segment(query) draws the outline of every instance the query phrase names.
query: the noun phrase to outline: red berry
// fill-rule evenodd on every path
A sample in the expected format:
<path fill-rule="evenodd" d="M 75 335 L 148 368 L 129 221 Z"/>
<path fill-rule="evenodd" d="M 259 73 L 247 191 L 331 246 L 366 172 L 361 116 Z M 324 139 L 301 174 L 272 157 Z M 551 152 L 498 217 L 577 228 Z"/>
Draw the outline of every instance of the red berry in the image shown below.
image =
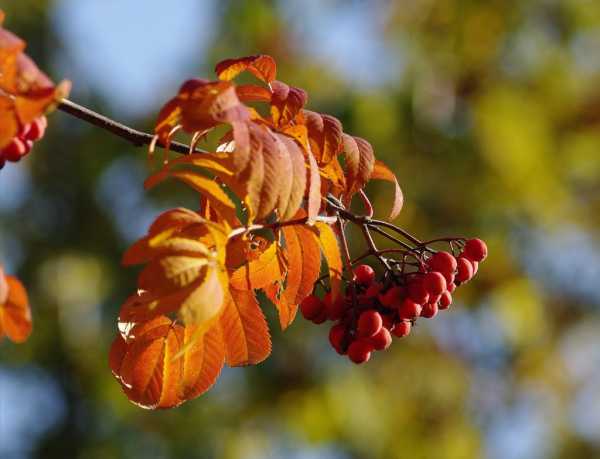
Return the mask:
<path fill-rule="evenodd" d="M 408 295 L 411 300 L 418 304 L 425 304 L 429 299 L 429 294 L 425 288 L 422 278 L 411 280 L 408 284 Z"/>
<path fill-rule="evenodd" d="M 329 338 L 330 343 L 333 348 L 340 354 L 344 354 L 342 347 L 343 340 L 345 336 L 346 331 L 346 327 L 342 324 L 336 324 L 330 329 Z"/>
<path fill-rule="evenodd" d="M 317 316 L 310 320 L 315 324 L 321 324 L 325 322 L 328 318 L 327 312 L 324 308 Z"/>
<path fill-rule="evenodd" d="M 439 309 L 443 310 L 448 309 L 452 302 L 452 297 L 451 292 L 447 291 L 442 294 L 440 299 L 439 302 Z"/>
<path fill-rule="evenodd" d="M 367 298 L 376 298 L 384 286 L 380 283 L 372 283 L 367 289 L 363 295 Z"/>
<path fill-rule="evenodd" d="M 440 272 L 434 271 L 426 274 L 423 279 L 423 285 L 428 293 L 432 296 L 438 295 L 442 293 L 446 290 L 447 286 L 446 280 Z"/>
<path fill-rule="evenodd" d="M 413 319 L 419 316 L 421 312 L 421 306 L 410 299 L 406 298 L 398 310 L 398 315 L 400 319 L 404 319 L 409 320 Z"/>
<path fill-rule="evenodd" d="M 301 302 L 300 307 L 301 312 L 304 317 L 309 320 L 312 320 L 318 316 L 324 311 L 325 307 L 323 303 L 319 298 L 314 295 L 310 295 Z"/>
<path fill-rule="evenodd" d="M 359 318 L 357 327 L 359 335 L 363 337 L 369 337 L 373 336 L 380 331 L 383 325 L 382 317 L 377 311 L 373 310 L 366 310 L 361 314 Z"/>
<path fill-rule="evenodd" d="M 375 272 L 371 266 L 365 264 L 361 264 L 354 268 L 354 274 L 358 283 L 364 285 L 370 285 L 373 281 L 375 276 Z"/>
<path fill-rule="evenodd" d="M 475 276 L 475 275 L 478 271 L 479 262 L 470 260 L 473 267 L 473 276 Z"/>
<path fill-rule="evenodd" d="M 331 291 L 325 295 L 323 300 L 324 306 L 327 311 L 327 315 L 330 320 L 338 320 L 343 317 L 346 310 L 346 306 L 345 299 L 342 295 L 338 295 L 337 299 L 333 303 L 331 300 Z"/>
<path fill-rule="evenodd" d="M 382 327 L 379 332 L 369 339 L 375 350 L 384 350 L 388 348 L 392 342 L 392 338 L 390 333 L 386 327 Z"/>
<path fill-rule="evenodd" d="M 438 312 L 438 308 L 437 304 L 431 303 L 427 303 L 427 304 L 423 306 L 420 316 L 426 318 L 433 318 Z"/>
<path fill-rule="evenodd" d="M 454 283 L 452 283 L 447 286 L 447 292 L 452 293 L 454 292 L 456 288 L 456 284 Z"/>
<path fill-rule="evenodd" d="M 395 323 L 393 317 L 390 315 L 383 315 L 382 318 L 383 323 L 383 327 L 387 329 L 388 331 L 392 331 L 395 325 Z"/>
<path fill-rule="evenodd" d="M 483 240 L 475 238 L 477 239 L 471 239 L 466 242 L 464 249 L 464 254 L 470 259 L 477 262 L 481 262 L 487 257 L 488 251 L 486 243 Z"/>
<path fill-rule="evenodd" d="M 443 294 L 439 294 L 441 295 L 435 295 L 437 296 L 430 297 L 430 299 L 428 303 L 435 304 L 436 304 L 440 301 Z"/>
<path fill-rule="evenodd" d="M 463 283 L 469 281 L 473 276 L 473 266 L 470 260 L 464 257 L 458 257 L 458 265 L 456 279 L 459 282 Z"/>
<path fill-rule="evenodd" d="M 396 324 L 395 327 L 392 332 L 396 337 L 401 338 L 406 336 L 410 334 L 412 326 L 412 325 L 410 321 L 401 321 Z"/>
<path fill-rule="evenodd" d="M 16 162 L 20 160 L 23 155 L 27 153 L 27 146 L 23 140 L 17 137 L 14 137 L 9 144 L 4 147 L 2 151 L 5 159 L 12 162 Z"/>
<path fill-rule="evenodd" d="M 454 256 L 448 252 L 442 251 L 434 254 L 428 262 L 428 265 L 431 270 L 440 272 L 445 275 L 454 273 L 457 267 L 457 262 Z"/>
<path fill-rule="evenodd" d="M 447 286 L 455 281 L 455 275 L 454 273 L 448 274 L 450 273 L 442 273 L 446 281 Z"/>
<path fill-rule="evenodd" d="M 370 359 L 371 353 L 373 350 L 373 345 L 369 342 L 363 339 L 359 339 L 351 343 L 348 349 L 348 356 L 353 363 L 359 364 L 367 362 Z"/>
<path fill-rule="evenodd" d="M 389 307 L 397 307 L 402 301 L 405 295 L 405 289 L 399 286 L 396 286 L 389 289 L 383 294 L 379 294 L 379 300 L 382 305 Z"/>

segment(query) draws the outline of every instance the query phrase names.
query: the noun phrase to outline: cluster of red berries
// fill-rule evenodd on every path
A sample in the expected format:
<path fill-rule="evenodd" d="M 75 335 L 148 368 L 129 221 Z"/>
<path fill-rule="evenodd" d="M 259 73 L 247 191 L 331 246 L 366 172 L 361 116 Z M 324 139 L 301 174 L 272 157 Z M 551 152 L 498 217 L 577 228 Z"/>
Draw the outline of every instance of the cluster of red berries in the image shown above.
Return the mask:
<path fill-rule="evenodd" d="M 0 169 L 2 169 L 7 161 L 16 162 L 29 153 L 32 148 L 34 143 L 43 137 L 47 125 L 47 121 L 46 117 L 42 115 L 26 125 L 22 126 L 16 136 L 5 146 L 0 151 Z"/>
<path fill-rule="evenodd" d="M 437 315 L 438 311 L 448 309 L 452 302 L 452 294 L 456 287 L 472 279 L 478 269 L 479 263 L 487 257 L 487 246 L 481 239 L 472 239 L 465 242 L 462 252 L 456 257 L 447 251 L 435 252 L 423 262 L 417 271 L 403 273 L 399 276 L 387 277 L 388 281 L 378 282 L 375 278 L 375 271 L 369 266 L 364 264 L 354 267 L 354 282 L 346 289 L 346 293 L 333 300 L 328 292 L 322 300 L 313 294 L 309 296 L 300 304 L 301 312 L 305 318 L 317 324 L 330 320 L 336 322 L 330 330 L 329 339 L 332 346 L 339 354 L 348 356 L 351 361 L 358 364 L 368 361 L 373 351 L 387 349 L 392 341 L 392 335 L 401 338 L 408 335 L 418 317 L 431 318 Z"/>

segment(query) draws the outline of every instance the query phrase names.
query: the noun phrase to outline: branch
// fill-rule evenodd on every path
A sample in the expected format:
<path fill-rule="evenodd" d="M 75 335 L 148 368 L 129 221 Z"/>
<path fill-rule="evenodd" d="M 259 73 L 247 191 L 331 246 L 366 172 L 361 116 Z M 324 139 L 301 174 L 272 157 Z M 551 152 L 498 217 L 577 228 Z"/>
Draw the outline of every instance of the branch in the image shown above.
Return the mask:
<path fill-rule="evenodd" d="M 136 147 L 147 146 L 151 144 L 154 138 L 151 134 L 136 130 L 132 128 L 82 106 L 67 99 L 63 99 L 58 105 L 57 109 L 75 117 L 96 126 L 124 139 Z M 191 148 L 187 145 L 179 142 L 170 142 L 168 149 L 179 153 L 188 154 Z M 167 148 L 167 145 L 159 141 L 155 143 L 162 148 Z M 206 153 L 204 150 L 194 149 L 195 153 Z"/>

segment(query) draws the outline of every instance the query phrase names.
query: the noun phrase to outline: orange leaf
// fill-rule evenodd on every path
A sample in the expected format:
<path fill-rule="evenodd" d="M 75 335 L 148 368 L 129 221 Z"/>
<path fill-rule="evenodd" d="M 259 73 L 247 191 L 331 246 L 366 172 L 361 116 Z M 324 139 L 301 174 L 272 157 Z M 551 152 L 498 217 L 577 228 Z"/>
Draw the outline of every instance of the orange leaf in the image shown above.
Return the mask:
<path fill-rule="evenodd" d="M 230 276 L 230 284 L 234 289 L 244 290 L 261 289 L 276 281 L 281 280 L 283 277 L 281 262 L 278 255 L 278 247 L 275 241 L 256 259 L 251 261 L 235 270 Z"/>
<path fill-rule="evenodd" d="M 293 217 L 301 206 L 306 189 L 307 180 L 307 176 L 304 157 L 300 146 L 292 139 L 284 135 L 278 135 L 286 150 L 290 160 L 292 168 L 288 177 L 289 187 L 289 194 L 281 194 L 279 199 L 280 211 L 279 218 L 283 221 L 287 220 Z"/>
<path fill-rule="evenodd" d="M 286 287 L 284 291 L 284 295 L 288 302 L 296 306 L 313 291 L 314 284 L 319 276 L 321 263 L 319 243 L 314 231 L 309 227 L 301 225 L 284 226 L 282 230 L 285 238 L 287 259 L 287 270 Z"/>
<path fill-rule="evenodd" d="M 125 393 L 131 401 L 143 407 L 152 409 L 174 407 L 185 401 L 199 396 L 211 387 L 217 379 L 224 362 L 224 349 L 219 326 L 213 327 L 201 335 L 196 327 L 176 324 L 166 317 L 162 316 L 134 326 L 128 333 L 117 335 L 111 347 L 109 355 L 109 365 L 113 374 L 120 383 Z"/>
<path fill-rule="evenodd" d="M 180 393 L 181 400 L 189 400 L 201 395 L 212 387 L 219 375 L 223 365 L 225 356 L 221 330 L 219 326 L 214 326 L 199 337 L 197 328 L 193 326 L 186 326 L 184 330 L 183 342 L 183 346 L 187 345 L 182 360 L 183 370 Z"/>
<path fill-rule="evenodd" d="M 249 84 L 245 84 L 236 86 L 236 92 L 239 99 L 243 102 L 270 102 L 272 94 L 269 90 L 263 87 L 255 85 Z"/>
<path fill-rule="evenodd" d="M 297 117 L 306 103 L 308 99 L 307 93 L 303 90 L 299 88 L 293 87 L 279 81 L 273 81 L 271 84 L 273 91 L 271 102 L 271 114 L 274 124 L 279 127 L 283 127 L 287 125 Z"/>
<path fill-rule="evenodd" d="M 364 187 L 369 180 L 373 171 L 375 159 L 371 145 L 363 139 L 343 134 L 343 150 L 345 154 L 347 173 L 347 180 L 346 184 L 347 190 L 345 198 L 346 205 L 348 204 L 353 194 Z"/>
<path fill-rule="evenodd" d="M 182 181 L 207 198 L 214 210 L 225 220 L 231 222 L 237 221 L 236 210 L 236 206 L 218 183 L 198 173 L 185 171 L 173 171 L 169 169 L 163 169 L 146 180 L 145 187 L 148 188 L 154 186 L 168 178 L 175 178 Z"/>
<path fill-rule="evenodd" d="M 163 316 L 150 321 L 142 323 L 133 327 L 126 340 L 127 348 L 126 352 L 122 353 L 122 345 L 118 336 L 113 344 L 111 366 L 113 371 L 118 368 L 118 374 L 125 393 L 131 401 L 144 408 L 168 408 L 176 406 L 181 403 L 179 396 L 179 386 L 182 373 L 181 359 L 174 358 L 181 348 L 176 329 L 181 329 L 181 325 L 173 324 L 170 319 Z M 120 353 L 124 354 L 120 366 L 117 360 Z"/>
<path fill-rule="evenodd" d="M 272 82 L 276 76 L 276 64 L 273 58 L 267 55 L 256 55 L 252 56 L 223 60 L 216 65 L 215 70 L 218 78 L 222 80 L 231 80 L 244 71 L 248 71 L 261 80 L 267 83 Z"/>
<path fill-rule="evenodd" d="M 375 160 L 373 171 L 371 175 L 371 179 L 377 179 L 387 181 L 393 183 L 395 188 L 393 205 L 390 213 L 389 220 L 394 219 L 400 212 L 403 206 L 403 195 L 397 179 L 395 175 L 382 161 Z"/>
<path fill-rule="evenodd" d="M 281 329 L 284 330 L 293 322 L 297 313 L 298 305 L 290 303 L 286 296 L 282 293 L 280 283 L 274 283 L 264 289 L 266 295 L 275 306 L 277 308 L 278 312 Z"/>
<path fill-rule="evenodd" d="M 271 351 L 271 341 L 267 323 L 263 313 L 259 306 L 253 291 L 231 289 L 220 317 L 220 322 L 224 340 L 226 361 L 229 366 L 239 366 L 258 363 L 267 358 Z"/>
<path fill-rule="evenodd" d="M 308 130 L 308 137 L 311 150 L 317 161 L 320 166 L 326 165 L 336 157 L 341 152 L 342 146 L 342 125 L 339 120 L 332 116 L 318 113 L 307 110 L 303 110 L 306 126 Z"/>
<path fill-rule="evenodd" d="M 319 231 L 319 240 L 323 253 L 328 265 L 329 279 L 332 296 L 332 300 L 336 299 L 340 293 L 340 288 L 343 268 L 338 240 L 332 228 L 328 225 L 318 221 L 315 225 Z"/>
<path fill-rule="evenodd" d="M 0 306 L 0 336 L 5 335 L 11 340 L 16 343 L 21 343 L 27 340 L 32 330 L 32 322 L 30 309 L 26 290 L 18 279 L 12 276 L 4 276 L 7 289 L 5 301 Z"/>
<path fill-rule="evenodd" d="M 308 151 L 307 156 L 309 165 L 307 172 L 309 179 L 308 201 L 307 205 L 308 223 L 314 222 L 319 213 L 321 206 L 321 201 L 322 197 L 321 190 L 321 181 L 319 167 L 314 157 L 310 151 Z"/>

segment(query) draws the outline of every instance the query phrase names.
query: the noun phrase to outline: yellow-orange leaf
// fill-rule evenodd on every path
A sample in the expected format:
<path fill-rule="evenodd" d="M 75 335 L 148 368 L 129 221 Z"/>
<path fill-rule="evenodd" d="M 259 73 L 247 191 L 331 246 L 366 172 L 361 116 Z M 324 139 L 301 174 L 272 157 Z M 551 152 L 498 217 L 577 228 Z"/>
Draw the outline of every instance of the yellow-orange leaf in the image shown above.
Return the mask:
<path fill-rule="evenodd" d="M 230 366 L 239 366 L 258 363 L 267 358 L 271 351 L 271 341 L 267 323 L 263 313 L 259 306 L 253 290 L 243 290 L 231 289 L 225 303 L 223 311 L 220 317 L 220 321 L 225 349 L 226 363 Z"/>
<path fill-rule="evenodd" d="M 185 171 L 173 171 L 169 169 L 163 169 L 149 178 L 145 184 L 146 189 L 152 187 L 168 178 L 175 178 L 182 181 L 207 198 L 214 210 L 221 215 L 221 217 L 227 221 L 233 221 L 237 218 L 235 205 L 217 182 L 197 173 Z"/>
<path fill-rule="evenodd" d="M 393 183 L 395 188 L 394 195 L 394 200 L 389 218 L 394 219 L 400 212 L 403 206 L 403 195 L 397 179 L 395 175 L 383 162 L 376 160 L 374 164 L 373 170 L 371 175 L 371 179 L 377 179 L 387 181 Z"/>
<path fill-rule="evenodd" d="M 209 266 L 205 277 L 202 282 L 182 304 L 180 310 L 180 315 L 186 325 L 190 324 L 195 325 L 202 329 L 206 328 L 211 324 L 212 320 L 216 318 L 223 308 L 225 293 L 228 287 L 227 282 L 227 276 L 221 274 L 220 269 L 214 266 Z"/>
<path fill-rule="evenodd" d="M 4 276 L 0 270 L 0 275 L 4 280 L 3 286 L 0 286 L 0 289 L 5 291 L 0 293 L 5 298 L 4 302 L 0 303 L 0 337 L 5 335 L 11 340 L 16 343 L 21 343 L 27 340 L 32 330 L 32 322 L 30 309 L 26 290 L 18 279 L 12 276 Z"/>
<path fill-rule="evenodd" d="M 328 265 L 329 279 L 333 302 L 337 298 L 340 293 L 340 288 L 343 268 L 339 245 L 337 238 L 332 228 L 328 225 L 318 221 L 315 225 L 319 231 L 319 240 L 323 253 Z"/>
<path fill-rule="evenodd" d="M 276 77 L 276 64 L 273 58 L 267 55 L 256 55 L 252 56 L 223 60 L 216 65 L 215 70 L 218 78 L 222 80 L 231 80 L 244 71 L 248 71 L 261 80 L 267 83 L 272 82 Z"/>
<path fill-rule="evenodd" d="M 264 291 L 266 295 L 275 306 L 277 308 L 281 329 L 284 330 L 293 322 L 297 313 L 298 305 L 290 303 L 281 290 L 281 285 L 277 282 L 265 288 Z"/>
<path fill-rule="evenodd" d="M 234 289 L 245 290 L 260 289 L 265 287 L 278 280 L 282 280 L 283 274 L 280 259 L 278 255 L 278 250 L 277 243 L 275 241 L 256 259 L 249 262 L 236 269 L 230 276 L 230 284 Z"/>

